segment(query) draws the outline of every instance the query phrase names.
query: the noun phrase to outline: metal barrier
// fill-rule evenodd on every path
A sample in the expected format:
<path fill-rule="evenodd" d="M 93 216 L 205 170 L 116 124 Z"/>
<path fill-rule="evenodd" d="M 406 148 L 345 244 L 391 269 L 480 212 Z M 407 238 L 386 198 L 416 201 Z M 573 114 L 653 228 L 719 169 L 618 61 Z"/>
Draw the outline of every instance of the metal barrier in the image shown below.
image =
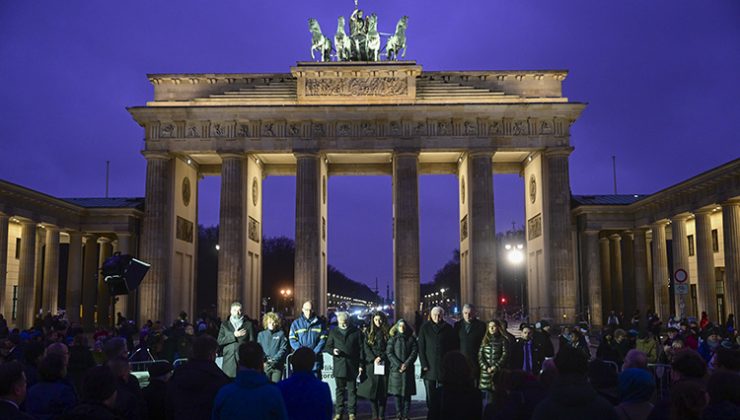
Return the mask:
<path fill-rule="evenodd" d="M 602 360 L 603 363 L 612 366 L 617 374 L 621 373 L 620 372 L 620 369 L 618 364 L 617 363 L 612 361 Z"/>
<path fill-rule="evenodd" d="M 174 360 L 174 362 L 172 364 L 174 369 L 181 365 L 188 361 L 188 359 L 186 358 L 181 358 Z"/>
<path fill-rule="evenodd" d="M 657 398 L 660 399 L 667 398 L 672 381 L 671 380 L 671 365 L 665 364 L 648 364 L 648 368 L 655 377 L 656 385 Z"/>

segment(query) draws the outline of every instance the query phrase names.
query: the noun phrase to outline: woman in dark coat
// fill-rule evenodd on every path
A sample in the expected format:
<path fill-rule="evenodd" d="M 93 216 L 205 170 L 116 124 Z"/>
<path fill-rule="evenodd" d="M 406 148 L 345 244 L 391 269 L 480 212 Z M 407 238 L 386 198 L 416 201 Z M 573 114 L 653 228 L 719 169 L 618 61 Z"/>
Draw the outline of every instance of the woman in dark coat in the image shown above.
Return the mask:
<path fill-rule="evenodd" d="M 367 379 L 360 384 L 358 388 L 358 396 L 367 399 L 371 401 L 372 413 L 372 419 L 383 419 L 385 416 L 385 410 L 387 397 L 388 373 L 388 359 L 386 355 L 389 328 L 385 314 L 381 312 L 376 312 L 372 318 L 372 322 L 363 338 L 362 351 L 362 367 L 367 375 Z M 385 370 L 385 375 L 375 375 L 375 365 L 383 365 Z"/>
<path fill-rule="evenodd" d="M 499 320 L 491 320 L 487 326 L 487 331 L 480 348 L 478 355 L 478 359 L 480 370 L 480 378 L 479 387 L 488 393 L 488 401 L 493 401 L 493 393 L 499 380 L 502 371 L 507 365 L 509 357 L 509 349 L 510 345 L 506 337 L 503 333 L 503 327 Z"/>
<path fill-rule="evenodd" d="M 403 319 L 399 319 L 391 329 L 386 353 L 390 363 L 388 393 L 395 396 L 398 415 L 399 419 L 407 419 L 411 400 L 411 396 L 416 394 L 415 379 L 415 371 L 414 364 L 418 355 L 418 346 L 412 328 Z"/>

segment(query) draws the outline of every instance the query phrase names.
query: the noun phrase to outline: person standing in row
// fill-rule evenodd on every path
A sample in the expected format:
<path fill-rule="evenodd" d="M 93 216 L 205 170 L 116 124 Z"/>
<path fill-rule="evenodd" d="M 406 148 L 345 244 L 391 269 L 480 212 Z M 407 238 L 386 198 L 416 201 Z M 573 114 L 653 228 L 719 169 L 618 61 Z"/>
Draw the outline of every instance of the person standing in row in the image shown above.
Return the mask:
<path fill-rule="evenodd" d="M 488 323 L 487 331 L 479 351 L 478 359 L 480 370 L 480 381 L 479 386 L 481 390 L 486 391 L 489 404 L 494 401 L 496 386 L 499 381 L 502 371 L 507 365 L 509 358 L 509 344 L 508 340 L 503 332 L 503 328 L 499 320 L 493 320 Z"/>
<path fill-rule="evenodd" d="M 441 307 L 437 306 L 430 310 L 430 319 L 424 323 L 420 328 L 418 339 L 419 358 L 421 363 L 421 376 L 424 380 L 426 392 L 426 398 L 427 408 L 429 408 L 431 394 L 433 390 L 437 388 L 442 377 L 442 362 L 444 355 L 450 351 L 457 349 L 458 344 L 453 328 L 448 323 L 444 321 L 444 311 Z"/>
<path fill-rule="evenodd" d="M 462 319 L 455 323 L 454 329 L 459 342 L 460 352 L 464 354 L 471 362 L 473 369 L 473 376 L 477 382 L 479 374 L 477 359 L 478 352 L 484 336 L 486 332 L 486 324 L 476 317 L 475 307 L 470 304 L 464 304 L 462 311 Z"/>
<path fill-rule="evenodd" d="M 274 312 L 269 312 L 263 316 L 263 324 L 264 330 L 258 334 L 257 341 L 263 348 L 265 355 L 265 373 L 272 383 L 278 383 L 282 378 L 283 368 L 288 349 L 288 341 L 283 330 L 280 328 L 281 318 Z"/>
<path fill-rule="evenodd" d="M 222 370 L 231 378 L 235 378 L 237 374 L 237 369 L 239 365 L 239 354 L 238 350 L 240 345 L 245 342 L 254 342 L 256 339 L 255 329 L 249 318 L 242 314 L 242 306 L 240 302 L 233 302 L 230 307 L 230 314 L 229 318 L 223 321 L 220 328 L 217 341 L 223 350 L 223 355 Z"/>
<path fill-rule="evenodd" d="M 381 312 L 376 312 L 372 318 L 371 324 L 363 340 L 363 352 L 362 350 L 363 368 L 367 375 L 367 379 L 360 384 L 358 388 L 358 395 L 370 401 L 372 409 L 372 419 L 384 419 L 387 397 L 388 371 L 388 358 L 386 353 L 389 333 L 389 329 L 385 314 Z M 376 366 L 383 372 L 376 374 Z"/>
<path fill-rule="evenodd" d="M 399 319 L 390 331 L 386 354 L 390 362 L 389 376 L 388 393 L 396 396 L 396 403 L 398 419 L 408 420 L 408 415 L 412 396 L 416 394 L 415 379 L 415 370 L 414 366 L 418 353 L 418 345 L 411 326 L 406 323 L 404 319 Z"/>
<path fill-rule="evenodd" d="M 317 378 L 321 379 L 321 370 L 323 366 L 323 358 L 322 353 L 328 336 L 324 322 L 314 314 L 311 301 L 305 301 L 302 306 L 302 314 L 291 324 L 289 336 L 289 341 L 291 348 L 295 351 L 302 347 L 307 347 L 312 349 L 316 357 L 316 361 L 313 371 Z"/>
<path fill-rule="evenodd" d="M 327 339 L 325 351 L 333 356 L 333 374 L 336 384 L 335 393 L 336 397 L 335 406 L 335 420 L 340 420 L 344 407 L 344 400 L 346 395 L 347 400 L 349 419 L 354 420 L 356 413 L 357 384 L 356 380 L 359 372 L 362 338 L 361 331 L 349 323 L 349 315 L 346 311 L 336 313 L 338 326 L 331 330 Z"/>
<path fill-rule="evenodd" d="M 515 343 L 511 346 L 510 365 L 513 369 L 520 369 L 528 374 L 538 375 L 541 369 L 544 358 L 542 350 L 533 339 L 533 328 L 529 325 L 523 325 L 521 332 L 521 337 L 516 339 Z"/>

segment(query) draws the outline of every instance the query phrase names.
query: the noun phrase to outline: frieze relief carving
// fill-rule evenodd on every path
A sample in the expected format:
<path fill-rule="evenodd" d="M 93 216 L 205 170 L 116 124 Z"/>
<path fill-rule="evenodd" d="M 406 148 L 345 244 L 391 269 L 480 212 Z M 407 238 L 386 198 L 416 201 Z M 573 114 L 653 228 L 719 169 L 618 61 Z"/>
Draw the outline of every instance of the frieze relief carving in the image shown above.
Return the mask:
<path fill-rule="evenodd" d="M 461 232 L 460 233 L 461 237 L 461 241 L 467 239 L 468 235 L 468 220 L 467 215 L 462 218 L 462 219 L 460 223 Z"/>
<path fill-rule="evenodd" d="M 185 137 L 190 138 L 202 137 L 201 136 L 201 128 L 196 124 L 188 124 L 185 131 Z"/>
<path fill-rule="evenodd" d="M 194 229 L 194 224 L 190 221 L 183 218 L 177 215 L 176 220 L 176 238 L 189 243 L 193 243 Z"/>
<path fill-rule="evenodd" d="M 463 130 L 465 135 L 477 135 L 478 133 L 478 127 L 476 122 L 474 121 L 465 121 L 463 126 Z"/>
<path fill-rule="evenodd" d="M 176 137 L 176 126 L 174 123 L 169 122 L 160 124 L 159 137 L 162 138 L 172 138 Z"/>
<path fill-rule="evenodd" d="M 293 137 L 298 136 L 300 135 L 301 131 L 301 127 L 299 123 L 290 123 L 288 126 L 288 135 Z"/>
<path fill-rule="evenodd" d="M 360 131 L 363 136 L 373 136 L 377 134 L 377 130 L 374 122 L 362 122 L 360 125 Z"/>
<path fill-rule="evenodd" d="M 228 134 L 227 126 L 223 123 L 212 123 L 211 126 L 211 137 L 226 137 Z"/>
<path fill-rule="evenodd" d="M 249 124 L 240 124 L 237 129 L 237 133 L 239 137 L 249 137 L 250 135 L 250 129 Z"/>
<path fill-rule="evenodd" d="M 413 134 L 416 135 L 427 135 L 427 127 L 426 122 L 420 121 L 421 122 L 416 122 L 413 127 Z"/>
<path fill-rule="evenodd" d="M 325 124 L 321 123 L 313 123 L 312 125 L 312 129 L 311 131 L 313 136 L 318 137 L 322 137 L 326 136 L 326 129 Z"/>
<path fill-rule="evenodd" d="M 527 120 L 517 120 L 512 123 L 512 135 L 529 135 L 529 124 Z"/>
<path fill-rule="evenodd" d="M 376 78 L 368 77 L 366 78 L 344 78 L 306 79 L 305 92 L 305 96 L 399 96 L 408 94 L 408 88 L 407 79 L 403 78 L 383 77 Z"/>
<path fill-rule="evenodd" d="M 352 134 L 352 128 L 351 124 L 344 122 L 337 124 L 337 127 L 336 131 L 338 136 L 343 137 L 351 136 Z"/>
<path fill-rule="evenodd" d="M 488 128 L 489 132 L 489 135 L 503 135 L 504 133 L 504 127 L 502 122 L 500 121 L 492 121 Z"/>
<path fill-rule="evenodd" d="M 539 134 L 547 135 L 549 134 L 553 134 L 554 132 L 554 127 L 552 121 L 548 120 L 544 120 L 540 121 Z"/>
<path fill-rule="evenodd" d="M 440 121 L 437 123 L 436 130 L 436 134 L 439 135 L 451 135 L 453 134 L 452 125 L 449 121 Z"/>
<path fill-rule="evenodd" d="M 267 122 L 262 124 L 261 135 L 264 137 L 275 137 L 276 135 L 276 128 L 274 123 L 270 122 Z"/>
<path fill-rule="evenodd" d="M 402 126 L 400 122 L 396 121 L 393 121 L 389 123 L 390 134 L 394 136 L 403 134 L 402 133 Z"/>
<path fill-rule="evenodd" d="M 248 221 L 248 238 L 252 241 L 258 243 L 260 242 L 260 223 L 255 219 L 249 216 Z"/>
<path fill-rule="evenodd" d="M 528 240 L 532 240 L 542 235 L 542 214 L 538 214 L 527 221 L 527 232 Z"/>

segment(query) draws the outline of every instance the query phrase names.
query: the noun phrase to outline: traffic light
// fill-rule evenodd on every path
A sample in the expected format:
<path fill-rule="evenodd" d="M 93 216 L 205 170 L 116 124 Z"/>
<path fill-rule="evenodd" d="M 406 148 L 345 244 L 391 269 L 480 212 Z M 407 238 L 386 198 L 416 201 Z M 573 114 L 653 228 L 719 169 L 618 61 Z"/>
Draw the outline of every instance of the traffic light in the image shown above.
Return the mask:
<path fill-rule="evenodd" d="M 507 303 L 507 300 L 505 296 L 502 296 L 500 299 L 500 303 L 503 305 Z"/>

